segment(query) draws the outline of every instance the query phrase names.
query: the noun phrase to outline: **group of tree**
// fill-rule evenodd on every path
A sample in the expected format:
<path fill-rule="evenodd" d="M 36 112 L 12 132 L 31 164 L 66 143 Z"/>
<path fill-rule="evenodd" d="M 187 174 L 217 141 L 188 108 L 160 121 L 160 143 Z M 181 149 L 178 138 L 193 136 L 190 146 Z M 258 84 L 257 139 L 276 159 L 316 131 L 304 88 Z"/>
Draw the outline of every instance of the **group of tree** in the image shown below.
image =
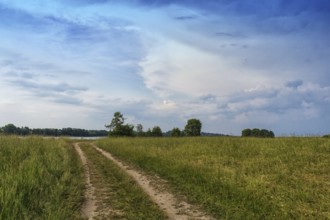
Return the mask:
<path fill-rule="evenodd" d="M 119 137 L 120 136 L 126 136 L 130 137 L 134 136 L 143 137 L 161 137 L 165 135 L 168 136 L 178 137 L 183 136 L 200 136 L 201 134 L 202 123 L 197 119 L 193 118 L 188 120 L 184 130 L 181 131 L 180 129 L 176 127 L 164 134 L 159 126 L 154 126 L 151 130 L 150 127 L 147 131 L 143 131 L 143 127 L 141 123 L 137 125 L 135 131 L 133 125 L 129 124 L 125 124 L 125 118 L 121 112 L 115 112 L 112 119 L 110 124 L 104 126 L 109 129 L 109 136 Z"/>
<path fill-rule="evenodd" d="M 183 130 L 180 130 L 180 129 L 176 127 L 172 129 L 169 133 L 169 136 L 175 137 L 188 136 L 201 136 L 202 134 L 201 130 L 202 126 L 202 124 L 200 120 L 195 118 L 191 118 L 193 119 L 189 119 Z"/>
<path fill-rule="evenodd" d="M 275 136 L 273 131 L 268 130 L 264 129 L 260 129 L 256 128 L 252 129 L 247 128 L 243 130 L 242 131 L 242 137 L 255 137 L 270 138 L 274 138 Z"/>
<path fill-rule="evenodd" d="M 112 119 L 110 124 L 109 125 L 105 125 L 105 127 L 109 129 L 109 136 L 117 137 L 124 136 L 129 137 L 138 136 L 159 137 L 163 136 L 162 129 L 158 126 L 156 126 L 151 129 L 149 129 L 145 132 L 143 131 L 143 127 L 140 123 L 136 126 L 136 130 L 134 130 L 134 126 L 130 124 L 125 124 L 125 119 L 122 113 L 120 112 L 115 112 Z"/>
<path fill-rule="evenodd" d="M 75 128 L 64 128 L 60 129 L 52 128 L 34 128 L 32 129 L 28 127 L 17 127 L 13 124 L 8 124 L 1 128 L 0 129 L 0 133 L 8 135 L 20 135 L 24 136 L 29 135 L 53 136 L 63 136 L 84 137 L 94 137 L 107 136 L 108 132 L 105 130 L 90 130 Z"/>

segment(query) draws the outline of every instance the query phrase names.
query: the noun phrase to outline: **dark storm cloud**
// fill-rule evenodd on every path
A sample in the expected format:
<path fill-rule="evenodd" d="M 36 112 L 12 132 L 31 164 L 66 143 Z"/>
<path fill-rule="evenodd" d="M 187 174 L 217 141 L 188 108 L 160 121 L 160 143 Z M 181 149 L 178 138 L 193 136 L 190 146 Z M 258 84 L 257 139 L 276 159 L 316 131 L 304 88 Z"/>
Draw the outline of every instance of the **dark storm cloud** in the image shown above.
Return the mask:
<path fill-rule="evenodd" d="M 1 2 L 0 5 L 0 26 L 11 29 L 28 29 L 35 26 L 40 27 L 35 31 L 41 31 L 46 27 L 47 23 L 34 16 L 23 11 L 7 8 L 1 5 Z"/>
<path fill-rule="evenodd" d="M 194 16 L 190 15 L 192 16 L 180 16 L 174 17 L 175 19 L 180 20 L 191 20 L 199 18 L 197 17 L 199 16 Z"/>
<path fill-rule="evenodd" d="M 221 37 L 236 38 L 246 38 L 246 36 L 244 34 L 238 33 L 220 32 L 216 32 L 218 33 L 215 33 L 215 35 Z"/>
<path fill-rule="evenodd" d="M 89 90 L 85 87 L 75 86 L 70 85 L 66 83 L 41 83 L 30 79 L 36 78 L 31 74 L 25 79 L 19 79 L 9 80 L 8 83 L 17 88 L 19 88 L 20 93 L 28 93 L 31 97 L 35 99 L 35 98 L 39 99 L 41 98 L 53 102 L 57 103 L 75 105 L 79 105 L 83 104 L 80 93 Z M 26 76 L 26 74 L 21 74 L 22 78 Z"/>
<path fill-rule="evenodd" d="M 324 28 L 330 26 L 330 1 L 326 0 L 317 0 L 313 1 L 307 0 L 263 0 L 259 1 L 251 0 L 218 0 L 200 1 L 186 0 L 182 1 L 178 0 L 158 1 L 145 1 L 141 0 L 137 1 L 140 5 L 152 7 L 161 7 L 173 4 L 202 11 L 204 16 L 212 15 L 219 16 L 231 16 L 244 19 L 242 22 L 250 21 L 249 25 L 255 26 L 256 29 L 263 32 L 280 33 L 291 33 L 298 30 L 301 30 L 315 26 L 321 26 Z M 219 35 L 224 36 L 230 36 L 225 33 L 219 32 Z M 178 17 L 184 18 L 187 16 L 183 15 Z"/>
<path fill-rule="evenodd" d="M 73 105 L 77 106 L 83 104 L 83 103 L 82 99 L 78 98 L 76 98 L 68 96 L 64 96 L 60 97 L 56 97 L 52 99 L 51 97 L 50 101 L 57 103 L 64 104 Z"/>
<path fill-rule="evenodd" d="M 199 98 L 202 103 L 211 103 L 216 102 L 217 98 L 215 95 L 211 94 L 207 94 L 207 95 L 200 96 Z"/>
<path fill-rule="evenodd" d="M 210 0 L 206 1 L 184 0 L 140 0 L 136 1 L 132 1 L 138 3 L 142 5 L 151 6 L 161 6 L 175 4 L 185 6 L 198 8 L 206 10 L 215 13 L 223 12 L 232 13 L 251 15 L 257 14 L 265 16 L 281 16 L 290 14 L 294 14 L 296 15 L 303 12 L 308 11 L 320 13 L 328 13 L 330 10 L 330 2 L 327 0 L 312 0 L 314 1 L 306 0 L 271 0 L 273 1 L 265 0 L 256 1 L 254 0 Z M 105 2 L 114 2 L 112 1 L 102 1 Z M 131 1 L 123 1 L 126 2 L 133 2 Z"/>
<path fill-rule="evenodd" d="M 296 89 L 300 86 L 303 85 L 303 81 L 301 80 L 298 80 L 294 81 L 290 81 L 286 83 L 286 85 L 287 87 Z"/>
<path fill-rule="evenodd" d="M 29 77 L 26 79 L 19 79 L 9 80 L 8 82 L 17 87 L 19 87 L 23 89 L 23 90 L 32 91 L 36 94 L 39 95 L 43 96 L 43 94 L 63 93 L 72 94 L 83 91 L 87 91 L 88 89 L 87 87 L 73 86 L 70 85 L 66 83 L 53 83 L 55 84 L 49 83 L 42 83 L 35 81 L 29 79 L 34 78 L 33 75 L 29 74 Z M 23 74 L 22 74 L 23 77 L 27 75 Z"/>
<path fill-rule="evenodd" d="M 325 114 L 330 106 L 329 97 L 330 87 L 323 87 L 319 85 L 315 84 L 310 84 L 306 85 L 300 80 L 289 82 L 285 85 L 288 89 L 283 89 L 263 88 L 257 91 L 245 92 L 237 96 L 233 96 L 229 98 L 226 105 L 226 109 L 230 112 L 231 111 L 236 111 L 237 113 L 241 113 L 255 111 L 263 111 L 271 113 L 280 114 L 284 114 L 292 110 L 298 110 L 302 112 L 311 108 L 312 107 L 316 109 L 320 115 Z"/>
<path fill-rule="evenodd" d="M 252 21 L 251 25 L 255 25 L 260 31 L 269 32 L 289 33 L 314 26 L 315 22 L 324 27 L 330 24 L 330 1 L 326 0 L 271 0 L 273 1 L 265 0 L 256 1 L 254 0 L 210 0 L 206 1 L 184 0 L 124 0 L 120 1 L 116 0 L 85 0 L 81 1 L 75 0 L 69 1 L 61 1 L 66 4 L 71 3 L 78 4 L 105 4 L 107 3 L 116 4 L 137 5 L 145 7 L 164 7 L 174 5 L 202 12 L 203 16 L 213 15 L 218 16 L 231 16 Z M 178 20 L 188 20 L 197 19 L 198 17 L 194 15 L 189 15 L 183 14 L 174 17 Z M 227 32 L 219 32 L 219 35 L 225 36 Z"/>
<path fill-rule="evenodd" d="M 298 118 L 300 117 L 315 118 L 324 117 L 329 118 L 327 115 L 330 108 L 330 87 L 323 87 L 317 84 L 305 84 L 300 80 L 287 82 L 284 88 L 261 87 L 257 89 L 249 91 L 243 91 L 240 93 L 226 97 L 221 97 L 210 94 L 202 96 L 197 99 L 193 100 L 190 104 L 194 106 L 203 106 L 203 109 L 210 109 L 210 114 L 220 116 L 226 116 L 226 118 L 234 118 L 240 115 L 252 114 L 256 114 L 257 112 L 284 117 L 295 111 L 298 115 L 294 116 Z M 253 120 L 251 117 L 251 123 Z"/>
<path fill-rule="evenodd" d="M 273 1 L 265 0 L 256 1 L 254 0 L 210 0 L 206 1 L 186 0 L 107 0 L 70 0 L 68 1 L 60 0 L 65 4 L 85 5 L 98 4 L 107 4 L 105 3 L 117 4 L 138 5 L 148 7 L 163 7 L 171 5 L 176 5 L 203 11 L 205 16 L 209 14 L 223 16 L 223 15 L 244 16 L 252 16 L 258 19 L 280 18 L 287 17 L 303 17 L 311 18 L 311 22 L 320 21 L 327 24 L 330 24 L 330 1 L 326 0 L 271 0 Z M 297 25 L 300 27 L 304 27 L 308 25 L 309 18 Z M 191 19 L 190 16 L 181 15 L 183 16 L 177 16 L 178 19 Z M 262 23 L 263 19 L 258 21 Z M 272 21 L 276 23 L 277 21 Z"/>

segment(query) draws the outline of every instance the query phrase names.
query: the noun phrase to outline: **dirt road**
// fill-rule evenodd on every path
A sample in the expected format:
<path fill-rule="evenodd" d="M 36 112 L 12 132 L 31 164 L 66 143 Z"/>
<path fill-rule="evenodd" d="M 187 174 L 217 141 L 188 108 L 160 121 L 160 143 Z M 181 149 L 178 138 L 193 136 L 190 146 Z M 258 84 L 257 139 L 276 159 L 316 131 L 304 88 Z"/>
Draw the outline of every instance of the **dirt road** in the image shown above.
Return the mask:
<path fill-rule="evenodd" d="M 151 199 L 155 203 L 164 211 L 170 220 L 189 220 L 193 219 L 204 220 L 214 219 L 201 211 L 196 207 L 182 200 L 182 196 L 179 197 L 170 192 L 166 182 L 158 177 L 147 175 L 145 173 L 136 170 L 126 165 L 121 161 L 113 157 L 110 153 L 103 150 L 98 147 L 94 144 L 92 144 L 93 149 L 94 148 L 104 156 L 115 163 L 119 167 L 135 180 L 136 182 Z M 97 215 L 96 211 L 97 209 L 95 201 L 101 198 L 95 198 L 94 193 L 95 189 L 90 182 L 90 175 L 87 160 L 85 156 L 81 150 L 78 143 L 76 143 L 75 147 L 83 163 L 85 168 L 86 182 L 86 195 L 85 193 L 86 201 L 82 208 L 82 212 L 83 216 L 89 219 L 93 219 L 93 217 Z"/>
<path fill-rule="evenodd" d="M 89 219 L 93 219 L 96 209 L 95 193 L 95 189 L 93 185 L 91 183 L 91 177 L 90 170 L 88 165 L 86 156 L 85 156 L 80 147 L 78 143 L 75 143 L 74 146 L 81 160 L 84 167 L 85 175 L 85 199 L 81 210 L 82 214 L 83 217 Z"/>

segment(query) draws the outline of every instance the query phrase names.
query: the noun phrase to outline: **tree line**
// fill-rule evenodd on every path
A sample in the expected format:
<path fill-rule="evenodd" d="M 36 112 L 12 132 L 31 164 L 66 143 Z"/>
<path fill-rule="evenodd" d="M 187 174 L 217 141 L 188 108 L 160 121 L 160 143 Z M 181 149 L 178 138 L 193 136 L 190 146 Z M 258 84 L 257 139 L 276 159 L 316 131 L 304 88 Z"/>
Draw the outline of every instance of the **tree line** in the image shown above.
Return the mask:
<path fill-rule="evenodd" d="M 34 128 L 32 129 L 28 127 L 17 127 L 13 124 L 8 124 L 0 128 L 0 133 L 8 135 L 20 135 L 24 136 L 29 135 L 53 136 L 63 136 L 84 137 L 95 137 L 106 136 L 108 135 L 108 131 L 104 130 L 90 130 L 75 128 L 69 128 L 71 127 L 59 129 L 53 128 Z"/>
<path fill-rule="evenodd" d="M 200 136 L 201 132 L 202 124 L 200 120 L 193 118 L 188 120 L 184 130 L 180 130 L 179 128 L 175 127 L 169 132 L 163 133 L 161 128 L 158 126 L 154 126 L 151 130 L 150 128 L 145 131 L 143 129 L 143 125 L 139 123 L 136 127 L 130 124 L 125 124 L 125 118 L 121 112 L 115 112 L 112 119 L 110 124 L 104 126 L 109 129 L 109 136 L 119 137 L 120 136 L 124 136 L 131 137 L 135 136 L 142 137 L 161 137 L 167 134 L 166 136 L 178 137 L 183 136 Z"/>
<path fill-rule="evenodd" d="M 256 128 L 252 129 L 247 128 L 243 130 L 242 131 L 242 137 L 258 137 L 269 138 L 273 138 L 275 137 L 274 132 L 266 129 L 260 129 Z"/>
<path fill-rule="evenodd" d="M 169 131 L 163 132 L 159 126 L 155 126 L 144 131 L 142 123 L 136 126 L 129 124 L 125 124 L 125 118 L 121 112 L 115 112 L 112 119 L 110 124 L 104 126 L 110 131 L 104 130 L 89 130 L 77 128 L 64 128 L 60 129 L 52 128 L 34 128 L 32 129 L 28 127 L 17 127 L 13 124 L 8 124 L 0 128 L 0 134 L 13 135 L 23 135 L 21 136 L 30 135 L 53 136 L 62 136 L 85 137 L 95 137 L 112 136 L 117 137 L 121 136 L 134 137 L 134 136 L 141 137 L 156 137 L 169 136 L 173 137 L 190 136 L 201 136 L 202 123 L 199 119 L 193 118 L 188 120 L 183 130 L 179 129 L 181 128 L 176 127 Z M 275 138 L 274 132 L 269 130 L 255 128 L 251 129 L 247 128 L 242 131 L 242 137 L 261 137 L 268 138 L 266 137 Z M 210 136 L 210 134 L 206 133 L 206 136 Z M 323 137 L 329 137 L 330 135 L 326 135 Z"/>

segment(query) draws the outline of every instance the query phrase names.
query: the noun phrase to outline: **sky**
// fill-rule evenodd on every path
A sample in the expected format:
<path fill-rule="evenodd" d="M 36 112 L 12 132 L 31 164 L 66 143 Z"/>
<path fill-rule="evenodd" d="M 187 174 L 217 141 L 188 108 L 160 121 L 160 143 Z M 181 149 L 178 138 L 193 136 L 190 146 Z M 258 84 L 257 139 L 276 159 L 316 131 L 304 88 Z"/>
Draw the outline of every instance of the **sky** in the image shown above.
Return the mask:
<path fill-rule="evenodd" d="M 114 113 L 120 111 L 131 125 L 143 124 L 144 130 L 159 125 L 164 132 L 178 126 L 182 130 L 189 118 L 198 118 L 202 123 L 202 131 L 206 132 L 239 135 L 244 128 L 262 128 L 274 131 L 275 135 L 321 135 L 330 133 L 330 1 L 324 0 L 183 0 L 0 0 L 0 127 L 10 123 L 31 128 L 62 128 L 67 127 L 91 129 L 104 129 L 104 125 L 110 123 Z"/>

